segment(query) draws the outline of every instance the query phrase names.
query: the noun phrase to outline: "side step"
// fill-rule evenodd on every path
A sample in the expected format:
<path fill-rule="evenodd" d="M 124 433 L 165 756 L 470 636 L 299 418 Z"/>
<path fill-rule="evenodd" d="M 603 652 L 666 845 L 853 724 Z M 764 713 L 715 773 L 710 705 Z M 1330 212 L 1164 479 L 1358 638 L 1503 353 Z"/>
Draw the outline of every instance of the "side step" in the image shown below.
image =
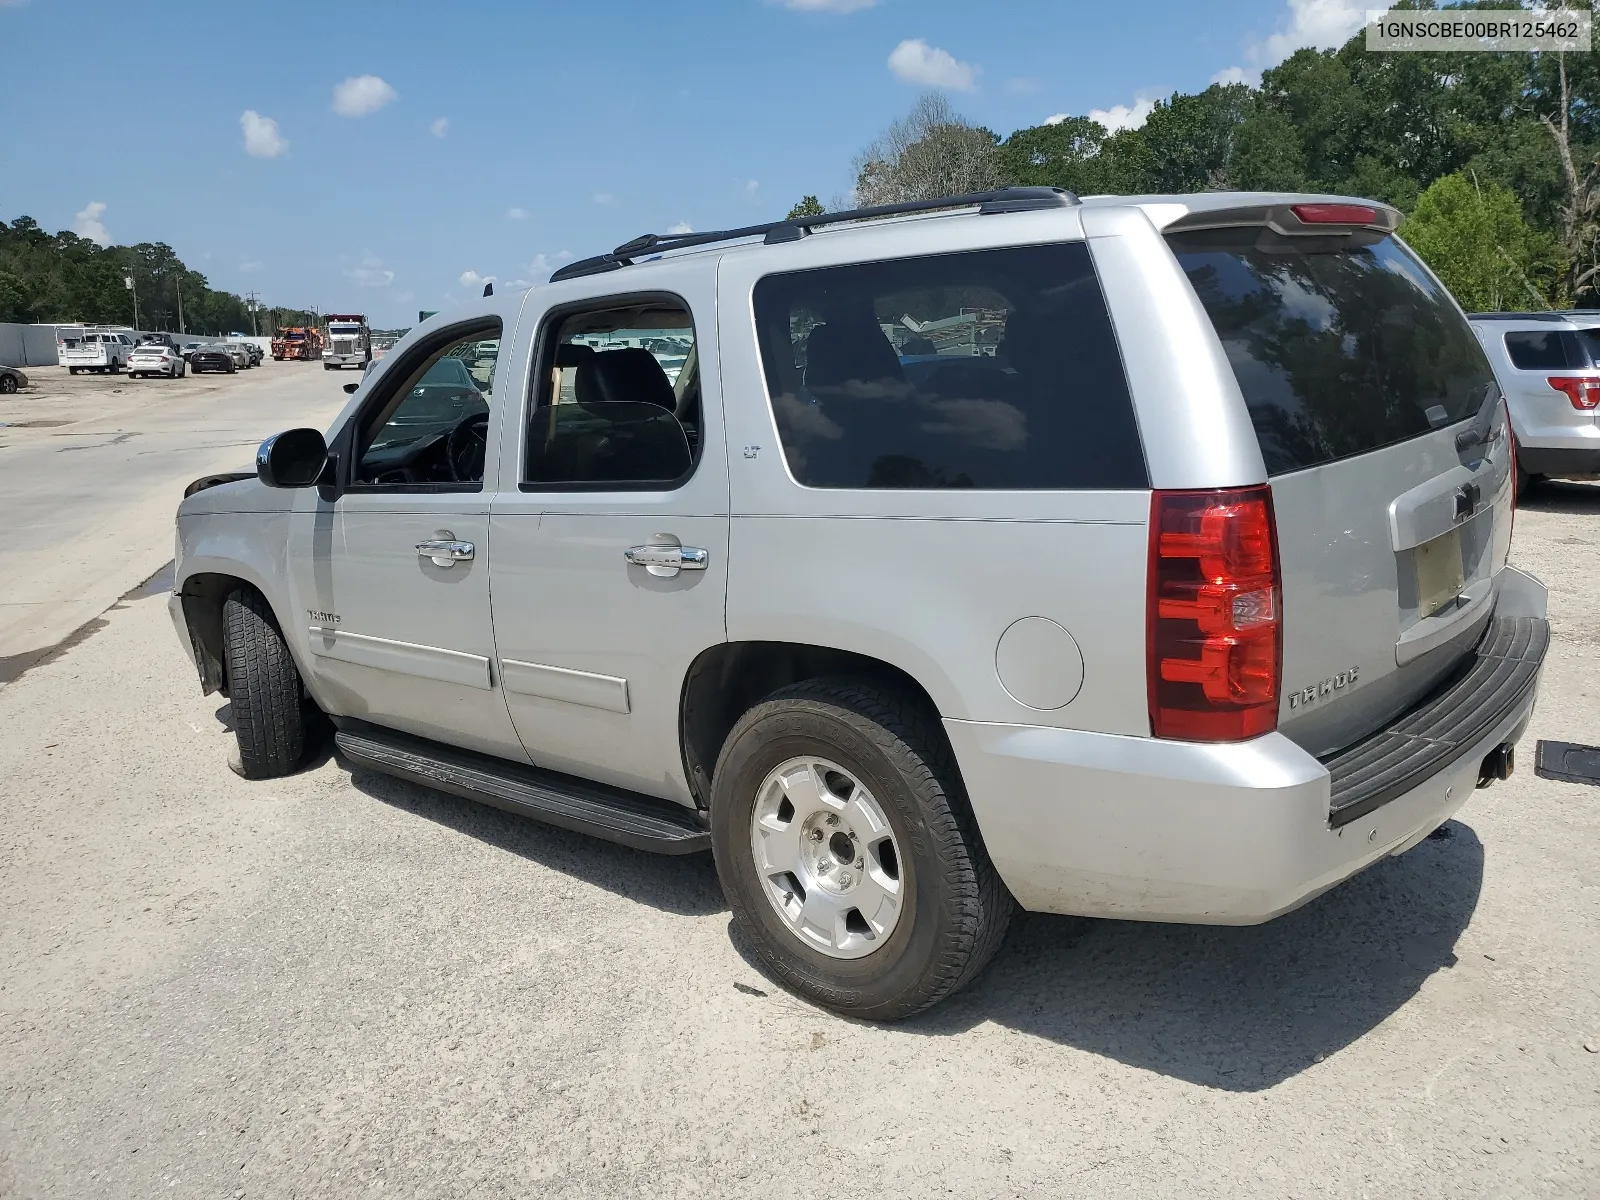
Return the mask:
<path fill-rule="evenodd" d="M 340 721 L 334 743 L 352 763 L 548 823 L 649 852 L 679 856 L 711 849 L 709 833 L 692 811 L 672 802 L 510 762 L 347 719 Z"/>

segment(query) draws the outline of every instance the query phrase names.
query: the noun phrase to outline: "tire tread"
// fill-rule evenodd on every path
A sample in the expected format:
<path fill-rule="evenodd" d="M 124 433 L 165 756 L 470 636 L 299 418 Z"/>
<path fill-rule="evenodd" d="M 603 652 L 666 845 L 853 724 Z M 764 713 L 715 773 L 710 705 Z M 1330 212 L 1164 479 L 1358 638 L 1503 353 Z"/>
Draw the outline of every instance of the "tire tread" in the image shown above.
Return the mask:
<path fill-rule="evenodd" d="M 253 588 L 238 588 L 223 602 L 227 676 L 243 777 L 260 780 L 289 774 L 298 766 L 305 748 L 305 723 L 301 705 L 301 686 L 298 672 L 265 598 Z"/>

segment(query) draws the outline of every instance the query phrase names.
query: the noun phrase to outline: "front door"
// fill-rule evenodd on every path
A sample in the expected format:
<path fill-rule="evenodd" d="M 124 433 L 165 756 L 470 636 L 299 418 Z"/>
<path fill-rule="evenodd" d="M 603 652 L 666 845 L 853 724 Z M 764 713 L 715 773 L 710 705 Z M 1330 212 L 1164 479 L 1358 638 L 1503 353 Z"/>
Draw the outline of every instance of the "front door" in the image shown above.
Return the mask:
<path fill-rule="evenodd" d="M 728 529 L 726 472 L 711 334 L 713 327 L 710 277 L 700 279 L 686 278 L 681 293 L 612 298 L 592 307 L 570 307 L 545 315 L 521 437 L 505 437 L 507 467 L 520 440 L 515 486 L 508 468 L 490 520 L 495 629 L 506 699 L 533 763 L 690 804 L 679 744 L 679 703 L 689 666 L 701 651 L 724 641 Z"/>
<path fill-rule="evenodd" d="M 503 320 L 496 314 L 458 325 L 418 342 L 384 370 L 334 449 L 350 459 L 344 489 L 336 499 L 314 497 L 309 511 L 296 512 L 292 552 L 311 665 L 320 700 L 334 713 L 525 761 L 494 672 L 487 547 L 490 492 L 485 490 L 485 467 L 494 468 L 495 379 Z"/>

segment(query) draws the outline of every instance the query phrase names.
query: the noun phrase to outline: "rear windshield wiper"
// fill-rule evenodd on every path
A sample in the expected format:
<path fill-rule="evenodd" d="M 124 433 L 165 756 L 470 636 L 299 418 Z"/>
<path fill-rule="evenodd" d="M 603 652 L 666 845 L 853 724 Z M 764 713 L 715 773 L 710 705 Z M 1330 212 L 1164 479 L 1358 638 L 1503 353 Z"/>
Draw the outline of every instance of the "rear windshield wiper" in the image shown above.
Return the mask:
<path fill-rule="evenodd" d="M 1492 383 L 1485 385 L 1485 396 L 1474 418 L 1472 425 L 1456 434 L 1455 445 L 1458 452 L 1466 452 L 1477 446 L 1487 444 L 1493 440 L 1494 410 L 1500 403 L 1501 395 L 1497 385 Z"/>

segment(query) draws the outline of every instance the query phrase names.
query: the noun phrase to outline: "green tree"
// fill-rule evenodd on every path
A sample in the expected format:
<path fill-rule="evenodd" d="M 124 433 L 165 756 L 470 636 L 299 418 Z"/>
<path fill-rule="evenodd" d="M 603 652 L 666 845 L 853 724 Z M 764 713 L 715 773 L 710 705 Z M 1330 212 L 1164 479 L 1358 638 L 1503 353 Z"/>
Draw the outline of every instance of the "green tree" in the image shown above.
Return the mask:
<path fill-rule="evenodd" d="M 937 198 L 942 196 L 982 191 L 995 187 L 1001 179 L 997 139 L 990 131 L 972 125 L 954 111 L 945 97 L 938 93 L 929 93 L 920 98 L 906 117 L 894 123 L 855 158 L 855 202 L 867 206 Z"/>
<path fill-rule="evenodd" d="M 825 214 L 826 210 L 815 195 L 807 194 L 789 210 L 785 219 L 790 220 L 801 218 L 821 216 Z"/>
<path fill-rule="evenodd" d="M 1515 195 L 1493 183 L 1480 183 L 1459 172 L 1435 180 L 1420 196 L 1399 232 L 1469 311 L 1496 311 L 1508 308 L 1542 307 L 1564 264 L 1554 237 L 1528 226 Z"/>

